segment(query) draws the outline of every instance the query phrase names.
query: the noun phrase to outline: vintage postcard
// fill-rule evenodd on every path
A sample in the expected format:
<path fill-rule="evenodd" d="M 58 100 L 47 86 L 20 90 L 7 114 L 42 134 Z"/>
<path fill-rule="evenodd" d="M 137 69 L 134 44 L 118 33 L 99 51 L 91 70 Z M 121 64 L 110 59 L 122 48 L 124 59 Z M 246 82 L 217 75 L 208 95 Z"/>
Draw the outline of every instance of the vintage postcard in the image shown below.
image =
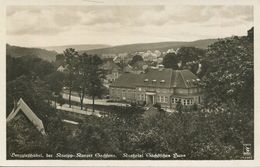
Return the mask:
<path fill-rule="evenodd" d="M 109 1 L 43 1 L 4 1 L 1 12 L 3 36 L 2 46 L 3 82 L 3 98 L 1 141 L 3 145 L 1 165 L 50 165 L 131 166 L 135 165 L 146 166 L 170 166 L 174 164 L 190 166 L 207 164 L 225 166 L 244 165 L 257 166 L 257 121 L 257 72 L 257 37 L 257 11 L 260 5 L 259 1 L 235 1 L 210 3 L 206 1 L 185 3 L 168 1 L 162 2 L 135 1 L 131 2 Z"/>

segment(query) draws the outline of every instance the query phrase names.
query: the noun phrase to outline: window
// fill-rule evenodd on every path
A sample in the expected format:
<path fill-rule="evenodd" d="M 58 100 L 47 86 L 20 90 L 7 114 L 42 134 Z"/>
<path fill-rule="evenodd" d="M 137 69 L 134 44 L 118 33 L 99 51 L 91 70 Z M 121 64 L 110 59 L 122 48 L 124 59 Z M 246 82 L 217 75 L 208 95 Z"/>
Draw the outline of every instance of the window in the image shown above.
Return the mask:
<path fill-rule="evenodd" d="M 168 97 L 165 96 L 164 100 L 167 104 L 168 100 Z"/>
<path fill-rule="evenodd" d="M 190 100 L 188 98 L 187 100 L 187 105 L 191 104 L 190 103 Z"/>
<path fill-rule="evenodd" d="M 143 100 L 145 100 L 145 96 L 142 94 L 141 96 L 141 100 L 145 101 Z"/>
<path fill-rule="evenodd" d="M 186 105 L 186 99 L 183 99 L 183 105 Z"/>
<path fill-rule="evenodd" d="M 165 80 L 161 80 L 160 83 L 165 83 Z"/>
<path fill-rule="evenodd" d="M 173 104 L 177 104 L 179 100 L 178 98 L 172 98 L 172 102 Z"/>
<path fill-rule="evenodd" d="M 124 99 L 126 96 L 126 90 L 122 90 L 122 95 Z"/>
<path fill-rule="evenodd" d="M 162 96 L 160 96 L 160 102 L 164 102 L 164 97 Z"/>
<path fill-rule="evenodd" d="M 193 104 L 193 99 L 191 99 L 190 102 L 190 104 Z"/>

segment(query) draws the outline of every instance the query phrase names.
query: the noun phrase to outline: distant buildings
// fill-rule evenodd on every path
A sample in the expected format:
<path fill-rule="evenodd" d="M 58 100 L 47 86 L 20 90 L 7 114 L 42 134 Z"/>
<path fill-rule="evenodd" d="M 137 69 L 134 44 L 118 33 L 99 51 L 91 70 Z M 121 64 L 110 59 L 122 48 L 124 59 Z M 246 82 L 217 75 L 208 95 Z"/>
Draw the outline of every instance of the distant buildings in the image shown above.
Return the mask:
<path fill-rule="evenodd" d="M 102 66 L 101 68 L 106 71 L 106 80 L 107 84 L 108 84 L 114 81 L 121 75 L 122 71 L 121 67 L 113 61 L 106 61 Z"/>
<path fill-rule="evenodd" d="M 165 108 L 175 108 L 178 102 L 181 102 L 183 105 L 188 106 L 195 104 L 193 103 L 200 104 L 203 100 L 203 90 L 197 86 L 196 86 L 195 82 L 199 81 L 199 78 L 190 71 L 188 70 L 177 70 L 158 68 L 160 69 L 150 69 L 145 73 L 140 74 L 126 73 L 123 74 L 110 85 L 109 91 L 111 99 L 119 101 L 135 102 L 141 104 L 154 105 L 152 104 L 158 103 Z"/>

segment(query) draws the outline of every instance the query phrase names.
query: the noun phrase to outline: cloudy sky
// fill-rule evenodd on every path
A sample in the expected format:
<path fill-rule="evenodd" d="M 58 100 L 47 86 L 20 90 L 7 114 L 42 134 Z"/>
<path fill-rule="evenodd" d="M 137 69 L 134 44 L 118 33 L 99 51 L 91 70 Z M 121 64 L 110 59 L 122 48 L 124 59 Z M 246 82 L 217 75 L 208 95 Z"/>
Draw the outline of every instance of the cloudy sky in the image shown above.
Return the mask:
<path fill-rule="evenodd" d="M 168 41 L 190 41 L 199 39 L 227 37 L 233 35 L 245 35 L 247 30 L 253 26 L 253 8 L 250 6 L 8 6 L 6 12 L 7 43 L 14 45 L 33 47 L 34 46 L 51 46 L 73 44 L 103 44 L 116 45 L 134 43 L 159 42 Z"/>

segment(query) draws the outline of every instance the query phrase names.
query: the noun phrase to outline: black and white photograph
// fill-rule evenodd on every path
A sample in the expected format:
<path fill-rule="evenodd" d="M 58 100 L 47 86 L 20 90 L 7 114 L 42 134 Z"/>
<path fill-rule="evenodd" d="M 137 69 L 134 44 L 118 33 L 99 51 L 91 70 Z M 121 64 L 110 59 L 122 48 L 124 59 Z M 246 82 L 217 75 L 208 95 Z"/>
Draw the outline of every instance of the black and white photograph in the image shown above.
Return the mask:
<path fill-rule="evenodd" d="M 149 160 L 155 161 L 213 160 L 255 160 L 255 149 L 254 88 L 254 14 L 254 5 L 243 5 L 165 4 L 106 5 L 94 0 L 92 5 L 17 5 L 6 5 L 5 10 L 5 34 L 6 102 L 5 120 L 6 128 L 6 147 L 5 152 L 6 160 Z"/>

